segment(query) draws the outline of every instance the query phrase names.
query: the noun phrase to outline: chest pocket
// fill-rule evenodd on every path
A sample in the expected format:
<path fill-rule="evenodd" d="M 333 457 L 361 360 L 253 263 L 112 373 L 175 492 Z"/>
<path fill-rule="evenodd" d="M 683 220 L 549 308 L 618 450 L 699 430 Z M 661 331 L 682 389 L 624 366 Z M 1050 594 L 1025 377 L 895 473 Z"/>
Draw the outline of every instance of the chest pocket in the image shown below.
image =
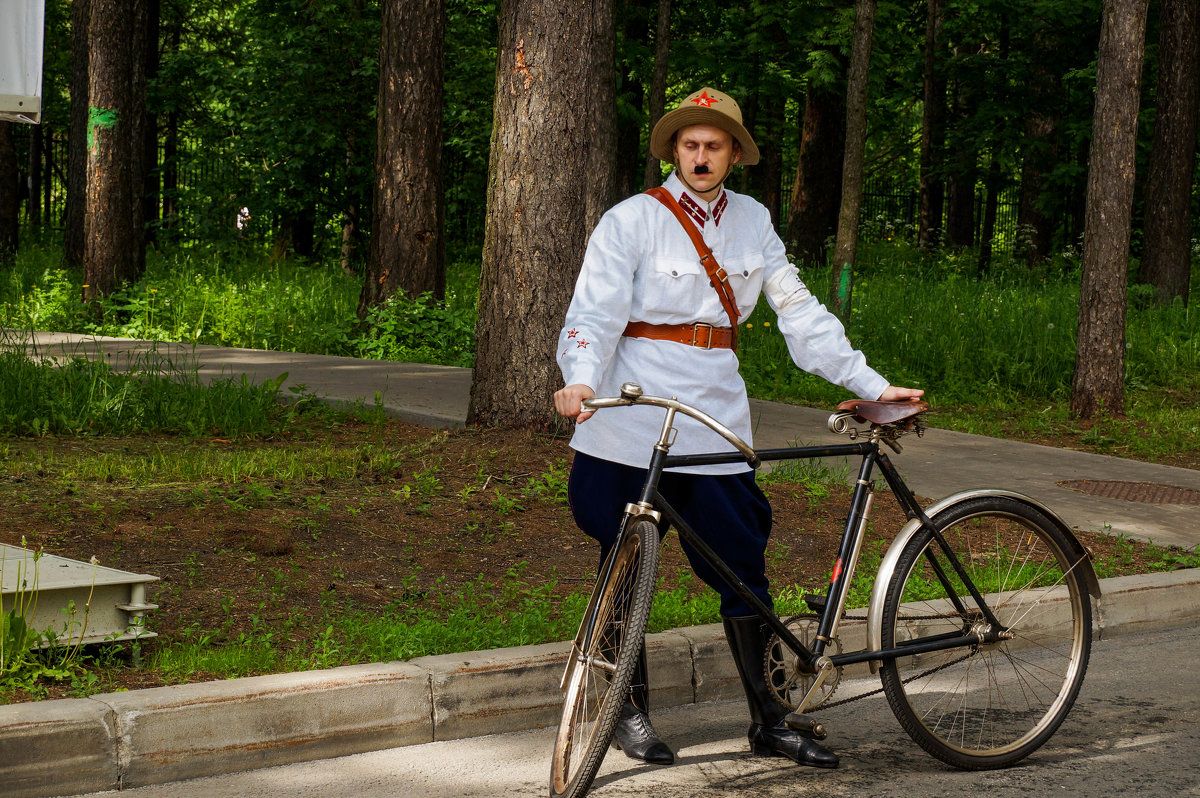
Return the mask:
<path fill-rule="evenodd" d="M 719 303 L 703 268 L 697 258 L 682 258 L 658 257 L 651 263 L 640 298 L 647 310 L 674 315 L 679 314 L 689 320 L 702 317 L 705 313 L 711 314 L 710 302 L 719 307 Z"/>
<path fill-rule="evenodd" d="M 743 318 L 752 311 L 762 290 L 765 268 L 765 258 L 758 252 L 730 259 L 723 265 L 728 275 L 728 280 L 739 305 L 739 310 Z"/>

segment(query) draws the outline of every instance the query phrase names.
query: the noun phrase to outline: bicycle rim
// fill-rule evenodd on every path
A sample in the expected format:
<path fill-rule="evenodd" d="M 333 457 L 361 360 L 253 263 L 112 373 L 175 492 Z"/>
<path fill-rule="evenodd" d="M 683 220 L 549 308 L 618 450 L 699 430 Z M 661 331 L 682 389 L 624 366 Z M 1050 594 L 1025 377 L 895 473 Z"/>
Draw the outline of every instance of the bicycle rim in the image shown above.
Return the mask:
<path fill-rule="evenodd" d="M 885 661 L 881 679 L 894 714 L 913 739 L 936 758 L 963 769 L 987 769 L 1008 766 L 1035 751 L 1056 731 L 1073 704 L 1086 672 L 1091 640 L 1091 602 L 1075 559 L 1058 526 L 1028 504 L 1005 497 L 988 497 L 961 502 L 940 513 L 932 520 L 973 580 L 1006 633 L 995 642 Z M 882 644 L 885 649 L 940 635 L 979 633 L 987 623 L 929 532 L 914 536 L 900 558 L 885 601 Z M 948 576 L 949 589 L 935 576 L 934 560 Z M 966 611 L 955 611 L 949 594 L 956 594 Z"/>
<path fill-rule="evenodd" d="M 553 798 L 577 798 L 586 794 L 611 742 L 641 646 L 652 600 L 660 536 L 656 526 L 647 521 L 637 521 L 627 529 L 620 544 L 612 553 L 613 563 L 607 582 L 598 593 L 592 618 L 584 621 L 587 627 L 580 636 L 580 643 L 572 652 L 575 661 L 569 665 L 562 714 L 555 741 L 551 770 L 550 793 Z"/>

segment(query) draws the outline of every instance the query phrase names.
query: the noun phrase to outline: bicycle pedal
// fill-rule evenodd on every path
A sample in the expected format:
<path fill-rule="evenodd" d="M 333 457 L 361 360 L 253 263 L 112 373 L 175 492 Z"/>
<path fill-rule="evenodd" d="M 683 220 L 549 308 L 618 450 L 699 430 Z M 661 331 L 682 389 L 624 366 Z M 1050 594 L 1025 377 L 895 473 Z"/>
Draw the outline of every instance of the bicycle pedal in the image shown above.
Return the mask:
<path fill-rule="evenodd" d="M 822 740 L 826 738 L 827 731 L 823 724 L 807 715 L 794 712 L 790 712 L 784 719 L 785 724 L 788 728 L 809 739 Z"/>
<path fill-rule="evenodd" d="M 802 597 L 810 610 L 818 615 L 823 615 L 826 604 L 826 597 L 820 595 L 806 594 Z"/>

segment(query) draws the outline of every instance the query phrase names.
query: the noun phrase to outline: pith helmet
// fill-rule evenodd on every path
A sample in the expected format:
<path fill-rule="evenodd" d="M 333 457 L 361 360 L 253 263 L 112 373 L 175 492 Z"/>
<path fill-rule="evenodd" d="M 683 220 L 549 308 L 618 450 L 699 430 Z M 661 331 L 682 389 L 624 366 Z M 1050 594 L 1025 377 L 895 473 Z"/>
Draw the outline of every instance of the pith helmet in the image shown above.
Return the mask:
<path fill-rule="evenodd" d="M 741 164 L 748 165 L 756 164 L 760 157 L 758 148 L 743 124 L 740 108 L 733 97 L 709 87 L 704 87 L 685 98 L 678 107 L 664 115 L 655 126 L 651 134 L 650 153 L 664 162 L 675 163 L 672 141 L 674 134 L 683 127 L 700 124 L 712 125 L 730 133 L 741 146 Z"/>

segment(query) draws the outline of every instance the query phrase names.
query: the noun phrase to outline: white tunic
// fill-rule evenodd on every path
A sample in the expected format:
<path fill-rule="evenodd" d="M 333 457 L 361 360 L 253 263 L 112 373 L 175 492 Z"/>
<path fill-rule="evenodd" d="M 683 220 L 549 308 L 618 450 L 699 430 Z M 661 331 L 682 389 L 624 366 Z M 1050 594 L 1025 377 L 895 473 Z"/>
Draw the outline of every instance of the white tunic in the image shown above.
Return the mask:
<path fill-rule="evenodd" d="M 617 396 L 622 382 L 638 382 L 647 394 L 677 398 L 710 414 L 747 441 L 752 441 L 750 410 L 736 355 L 730 349 L 703 349 L 674 342 L 622 337 L 628 321 L 668 324 L 706 323 L 725 328 L 731 324 L 685 230 L 671 211 L 650 195 L 638 194 L 609 209 L 593 231 L 559 340 L 557 358 L 566 385 L 585 384 L 600 397 Z M 685 193 L 707 215 L 702 232 L 718 263 L 726 270 L 743 320 L 753 309 L 761 292 L 778 316 L 778 330 L 783 334 L 794 362 L 801 368 L 844 387 L 861 398 L 877 399 L 889 382 L 867 366 L 864 356 L 847 342 L 841 322 L 812 296 L 786 257 L 784 245 L 773 229 L 768 210 L 754 199 L 726 190 L 711 205 L 690 192 L 673 172 L 663 185 L 679 200 Z M 666 411 L 650 407 L 604 409 L 577 426 L 570 445 L 577 451 L 627 465 L 646 467 Z M 730 444 L 694 420 L 677 415 L 678 435 L 671 454 L 731 451 Z M 744 463 L 678 469 L 690 473 L 723 474 L 749 470 Z"/>

